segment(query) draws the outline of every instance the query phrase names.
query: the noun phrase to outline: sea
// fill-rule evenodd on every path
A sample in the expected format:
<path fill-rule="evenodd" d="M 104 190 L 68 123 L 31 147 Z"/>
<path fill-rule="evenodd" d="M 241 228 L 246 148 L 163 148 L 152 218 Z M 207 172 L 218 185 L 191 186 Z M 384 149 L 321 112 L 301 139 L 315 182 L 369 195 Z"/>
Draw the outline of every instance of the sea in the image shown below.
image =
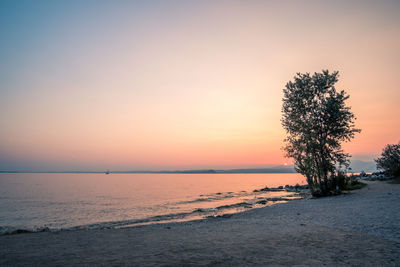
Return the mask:
<path fill-rule="evenodd" d="M 217 217 L 284 202 L 290 199 L 300 198 L 296 193 L 284 190 L 278 191 L 267 191 L 259 190 L 266 187 L 273 188 L 286 185 L 305 184 L 305 178 L 298 173 L 262 174 L 149 174 L 60 173 L 1 173 L 0 178 L 0 234 L 7 234 L 19 232 L 52 231 L 83 229 L 120 228 L 147 224 L 195 220 L 210 217 Z"/>

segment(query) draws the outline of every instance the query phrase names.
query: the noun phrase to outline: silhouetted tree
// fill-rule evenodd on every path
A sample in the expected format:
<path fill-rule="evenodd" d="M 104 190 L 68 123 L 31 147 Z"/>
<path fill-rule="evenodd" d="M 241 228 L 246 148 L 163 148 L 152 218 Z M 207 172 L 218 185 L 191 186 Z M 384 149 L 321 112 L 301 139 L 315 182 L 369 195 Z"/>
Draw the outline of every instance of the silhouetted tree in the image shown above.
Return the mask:
<path fill-rule="evenodd" d="M 388 145 L 384 148 L 380 158 L 376 159 L 377 167 L 378 169 L 382 169 L 386 174 L 394 176 L 400 176 L 400 141 L 399 144 Z"/>
<path fill-rule="evenodd" d="M 283 115 L 281 122 L 283 127 L 287 133 L 284 149 L 287 157 L 290 157 L 294 159 L 296 171 L 304 175 L 306 178 L 313 195 L 327 195 L 336 189 L 337 183 L 336 178 L 340 176 L 339 173 L 348 168 L 349 164 L 349 155 L 342 150 L 341 143 L 352 139 L 355 133 L 360 132 L 360 129 L 354 128 L 355 117 L 345 102 L 349 97 L 343 90 L 338 92 L 334 86 L 338 79 L 338 72 L 329 73 L 329 70 L 323 70 L 322 73 L 314 73 L 314 75 L 297 73 L 293 81 L 289 81 L 283 90 L 284 93 L 282 111 Z"/>

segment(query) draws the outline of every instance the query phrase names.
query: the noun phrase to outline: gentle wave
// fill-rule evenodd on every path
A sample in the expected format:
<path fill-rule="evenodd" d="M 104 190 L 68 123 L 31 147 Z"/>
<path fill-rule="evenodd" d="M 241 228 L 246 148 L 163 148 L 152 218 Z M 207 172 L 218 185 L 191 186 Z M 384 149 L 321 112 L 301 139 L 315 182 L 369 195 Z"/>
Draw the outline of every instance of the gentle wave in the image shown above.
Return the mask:
<path fill-rule="evenodd" d="M 277 192 L 296 193 L 300 191 L 300 189 L 296 189 L 295 187 L 279 188 L 270 188 L 266 187 L 261 189 L 256 189 L 250 192 L 244 191 L 236 192 L 220 192 L 212 194 L 204 195 L 200 195 L 200 198 L 198 198 L 191 200 L 180 201 L 176 202 L 168 203 L 166 204 L 172 205 L 193 204 L 193 203 L 202 202 L 212 202 L 232 198 L 251 196 L 258 195 L 264 195 L 269 194 L 272 192 Z M 268 201 L 273 201 L 270 197 Z"/>
<path fill-rule="evenodd" d="M 102 229 L 119 228 L 130 227 L 148 224 L 195 220 L 196 219 L 223 217 L 229 214 L 235 213 L 252 208 L 257 208 L 270 204 L 282 203 L 301 198 L 297 193 L 283 197 L 267 197 L 269 198 L 260 197 L 249 200 L 236 203 L 218 206 L 214 208 L 197 208 L 190 212 L 171 213 L 163 215 L 159 215 L 141 219 L 123 220 L 118 221 L 102 222 L 63 228 L 49 228 L 48 226 L 44 226 L 31 228 L 19 228 L 8 226 L 0 226 L 0 235 L 19 234 L 25 233 L 46 232 L 66 231 L 73 230 L 85 230 Z M 193 203 L 194 201 L 188 203 Z"/>

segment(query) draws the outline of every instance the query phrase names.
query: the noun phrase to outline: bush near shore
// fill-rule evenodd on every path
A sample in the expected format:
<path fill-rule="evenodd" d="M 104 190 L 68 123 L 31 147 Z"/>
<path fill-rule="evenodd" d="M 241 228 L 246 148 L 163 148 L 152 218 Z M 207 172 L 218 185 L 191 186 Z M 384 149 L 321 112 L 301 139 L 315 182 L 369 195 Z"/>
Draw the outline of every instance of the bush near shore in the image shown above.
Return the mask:
<path fill-rule="evenodd" d="M 384 173 L 390 176 L 399 177 L 400 177 L 400 142 L 397 144 L 393 144 L 391 145 L 389 144 L 384 148 L 382 153 L 380 157 L 375 160 L 377 164 L 377 169 L 383 170 Z"/>

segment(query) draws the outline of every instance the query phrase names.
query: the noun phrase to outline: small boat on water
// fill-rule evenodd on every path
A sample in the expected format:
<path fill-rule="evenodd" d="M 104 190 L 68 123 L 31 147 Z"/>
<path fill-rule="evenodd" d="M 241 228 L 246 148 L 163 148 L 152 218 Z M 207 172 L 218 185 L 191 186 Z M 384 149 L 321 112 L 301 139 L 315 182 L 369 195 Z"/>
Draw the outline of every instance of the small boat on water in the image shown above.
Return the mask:
<path fill-rule="evenodd" d="M 107 170 L 106 169 L 105 174 L 110 174 L 110 172 L 111 171 Z"/>

